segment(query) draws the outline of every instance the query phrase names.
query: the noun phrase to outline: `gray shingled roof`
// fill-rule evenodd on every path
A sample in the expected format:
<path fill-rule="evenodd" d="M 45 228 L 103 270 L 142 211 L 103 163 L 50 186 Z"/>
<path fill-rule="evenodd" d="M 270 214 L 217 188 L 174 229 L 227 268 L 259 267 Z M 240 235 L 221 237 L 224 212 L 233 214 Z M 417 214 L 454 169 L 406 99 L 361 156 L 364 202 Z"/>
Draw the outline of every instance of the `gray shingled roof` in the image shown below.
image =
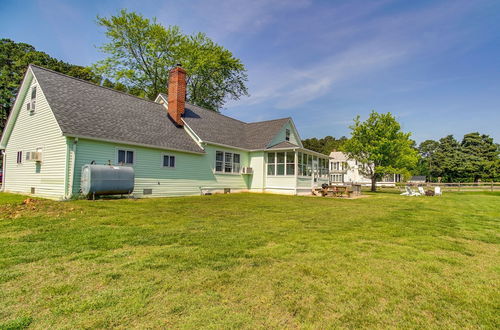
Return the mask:
<path fill-rule="evenodd" d="M 176 126 L 169 118 L 163 105 L 100 86 L 37 66 L 31 65 L 32 70 L 48 102 L 63 133 L 69 136 L 79 136 L 156 147 L 163 149 L 171 149 L 202 153 L 203 151 L 187 133 L 184 129 Z"/>
<path fill-rule="evenodd" d="M 295 144 L 291 143 L 287 141 L 284 141 L 270 147 L 267 149 L 274 149 L 291 148 L 298 148 L 299 146 Z"/>
<path fill-rule="evenodd" d="M 202 140 L 209 142 L 253 150 L 258 149 L 265 149 L 280 130 L 291 118 L 287 118 L 251 123 L 246 123 L 194 105 L 186 104 L 186 109 L 183 118 L 189 127 L 191 127 Z"/>
<path fill-rule="evenodd" d="M 31 65 L 33 71 L 63 133 L 69 136 L 77 136 L 157 147 L 163 149 L 173 149 L 194 152 L 204 152 L 186 132 L 183 128 L 177 127 L 170 119 L 163 105 L 108 88 L 103 87 L 47 69 Z M 183 119 L 203 141 L 226 145 L 251 150 L 267 148 L 275 136 L 291 118 L 286 118 L 250 123 L 246 123 L 194 105 L 187 104 Z"/>

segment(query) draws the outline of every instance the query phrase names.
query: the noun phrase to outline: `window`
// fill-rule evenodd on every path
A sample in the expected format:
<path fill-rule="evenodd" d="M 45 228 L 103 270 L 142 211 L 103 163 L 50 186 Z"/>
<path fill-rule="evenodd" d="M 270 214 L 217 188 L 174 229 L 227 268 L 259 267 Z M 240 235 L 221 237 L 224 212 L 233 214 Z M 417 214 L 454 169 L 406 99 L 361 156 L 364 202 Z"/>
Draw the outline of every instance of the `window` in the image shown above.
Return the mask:
<path fill-rule="evenodd" d="M 35 86 L 33 86 L 31 92 L 31 110 L 28 108 L 31 112 L 35 111 L 36 101 L 36 95 L 37 87 Z"/>
<path fill-rule="evenodd" d="M 134 163 L 134 151 L 130 150 L 119 149 L 118 151 L 118 155 L 117 160 L 118 158 L 118 164 L 125 165 L 133 165 Z"/>
<path fill-rule="evenodd" d="M 228 152 L 216 151 L 215 171 L 225 173 L 239 173 L 241 165 L 240 164 L 240 154 Z"/>
<path fill-rule="evenodd" d="M 275 175 L 275 166 L 276 168 L 275 161 L 275 153 L 269 153 L 267 154 L 268 158 L 268 167 L 267 174 L 270 175 Z"/>
<path fill-rule="evenodd" d="M 224 153 L 220 151 L 216 151 L 216 164 L 215 168 L 216 172 L 222 172 L 223 165 Z"/>
<path fill-rule="evenodd" d="M 332 174 L 331 177 L 331 182 L 341 183 L 344 182 L 344 176 L 341 174 Z"/>
<path fill-rule="evenodd" d="M 22 151 L 18 151 L 17 154 L 17 164 L 21 164 L 22 162 L 22 157 L 23 153 Z"/>
<path fill-rule="evenodd" d="M 307 156 L 306 171 L 306 176 L 312 176 L 312 155 L 305 155 Z"/>
<path fill-rule="evenodd" d="M 320 176 L 324 178 L 328 178 L 328 159 L 320 158 Z"/>
<path fill-rule="evenodd" d="M 297 161 L 298 159 L 298 175 L 303 176 L 301 175 L 305 175 L 304 172 L 305 167 L 303 161 L 303 155 L 300 151 L 298 154 Z"/>
<path fill-rule="evenodd" d="M 239 173 L 240 171 L 240 154 L 235 154 L 237 153 L 233 154 L 233 172 L 235 173 Z"/>
<path fill-rule="evenodd" d="M 294 175 L 295 173 L 295 153 L 293 152 L 287 152 L 286 155 L 286 174 L 289 175 Z"/>
<path fill-rule="evenodd" d="M 272 152 L 267 154 L 267 175 L 276 175 L 280 176 L 289 175 L 295 175 L 295 152 Z"/>
<path fill-rule="evenodd" d="M 285 139 L 286 141 L 290 141 L 290 129 L 286 129 L 285 133 L 286 135 L 285 134 Z"/>
<path fill-rule="evenodd" d="M 163 167 L 167 167 L 174 168 L 175 166 L 175 156 L 165 155 L 163 155 Z"/>
<path fill-rule="evenodd" d="M 232 164 L 233 154 L 231 153 L 225 153 L 224 156 L 224 172 L 227 173 L 232 173 Z"/>
<path fill-rule="evenodd" d="M 277 162 L 276 171 L 276 175 L 285 175 L 285 152 L 278 152 L 276 155 Z"/>

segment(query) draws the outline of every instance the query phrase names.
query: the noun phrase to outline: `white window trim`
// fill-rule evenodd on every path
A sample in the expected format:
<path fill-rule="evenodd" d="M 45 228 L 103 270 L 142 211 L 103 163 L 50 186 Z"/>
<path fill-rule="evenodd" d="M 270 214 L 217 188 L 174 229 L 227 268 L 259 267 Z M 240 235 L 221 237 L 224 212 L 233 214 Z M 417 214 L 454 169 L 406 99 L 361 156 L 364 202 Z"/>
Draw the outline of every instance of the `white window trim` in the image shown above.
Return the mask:
<path fill-rule="evenodd" d="M 295 155 L 296 151 L 276 151 L 274 152 L 266 152 L 265 157 L 265 170 L 266 176 L 271 177 L 291 177 L 295 176 L 298 170 L 298 165 L 295 161 Z M 286 174 L 280 175 L 277 174 L 277 168 L 278 162 L 277 153 L 285 153 L 284 158 L 284 163 L 278 163 L 284 165 L 284 173 Z M 288 174 L 287 171 L 287 165 L 293 163 L 288 163 L 287 160 L 287 153 L 294 153 L 294 173 L 292 174 Z M 272 163 L 268 163 L 268 154 L 271 154 L 269 153 L 274 153 L 274 174 L 268 174 L 268 165 Z"/>
<path fill-rule="evenodd" d="M 33 108 L 33 101 L 35 101 L 35 105 L 37 104 L 39 89 L 38 84 L 35 83 L 30 87 L 29 92 L 28 98 L 28 102 L 30 105 L 30 107 L 29 114 L 33 114 L 37 111 L 37 107 Z M 32 98 L 32 94 L 33 88 L 36 88 L 36 93 L 35 98 Z"/>
<path fill-rule="evenodd" d="M 23 150 L 20 150 L 16 151 L 16 165 L 19 166 L 23 165 L 24 161 L 25 153 Z M 19 152 L 20 154 L 21 152 L 20 159 L 22 161 L 18 162 L 19 157 Z"/>
<path fill-rule="evenodd" d="M 128 148 L 116 147 L 115 150 L 115 163 L 116 165 L 120 165 L 119 159 L 119 155 L 118 154 L 120 150 L 124 150 L 125 152 L 130 151 L 134 152 L 133 153 L 133 162 L 131 163 L 125 163 L 121 166 L 132 166 L 136 165 L 136 157 L 137 153 L 135 149 Z"/>
<path fill-rule="evenodd" d="M 241 167 L 242 169 L 241 162 L 242 158 L 241 153 L 234 152 L 230 151 L 216 150 L 215 153 L 213 172 L 214 174 L 231 175 L 241 175 Z M 232 155 L 232 171 L 230 172 L 225 172 L 225 165 L 226 153 L 231 153 Z M 218 171 L 216 170 L 217 160 L 217 152 L 222 152 L 223 156 L 222 161 L 222 171 Z M 240 168 L 238 172 L 234 172 L 234 156 L 235 154 L 239 155 L 240 160 L 239 164 L 238 162 Z"/>
<path fill-rule="evenodd" d="M 177 159 L 176 155 L 165 153 L 163 153 L 161 157 L 161 164 L 162 168 L 169 169 L 175 169 L 177 166 Z M 165 156 L 174 157 L 175 161 L 174 162 L 174 166 L 165 166 L 164 163 L 164 158 Z M 170 157 L 169 159 L 169 165 L 170 163 Z M 135 161 L 135 158 L 134 159 Z"/>

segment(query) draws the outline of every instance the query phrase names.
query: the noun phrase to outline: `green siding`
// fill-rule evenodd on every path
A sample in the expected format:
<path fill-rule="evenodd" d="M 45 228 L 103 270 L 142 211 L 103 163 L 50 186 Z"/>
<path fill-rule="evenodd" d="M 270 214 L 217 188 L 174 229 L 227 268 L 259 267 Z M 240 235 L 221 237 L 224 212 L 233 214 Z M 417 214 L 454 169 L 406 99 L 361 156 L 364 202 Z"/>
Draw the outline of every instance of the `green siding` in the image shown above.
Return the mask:
<path fill-rule="evenodd" d="M 57 199 L 63 199 L 65 195 L 66 165 L 66 139 L 62 134 L 40 86 L 37 87 L 36 104 L 35 112 L 31 115 L 26 109 L 27 104 L 30 100 L 31 87 L 37 83 L 30 73 L 26 76 L 29 80 L 26 88 L 20 95 L 22 102 L 17 116 L 12 118 L 15 122 L 6 146 L 5 183 L 5 191 L 27 194 L 31 193 L 31 188 L 35 189 L 35 196 Z M 42 149 L 42 155 L 43 159 L 41 163 L 26 161 L 26 152 L 36 151 L 38 147 Z M 23 164 L 17 164 L 17 151 L 23 151 Z"/>
<path fill-rule="evenodd" d="M 266 171 L 264 158 L 265 152 L 252 152 L 249 156 L 249 165 L 253 170 L 253 174 L 247 176 L 249 183 L 249 188 L 254 191 L 262 192 L 265 186 L 265 171 Z"/>
<path fill-rule="evenodd" d="M 133 166 L 135 171 L 135 186 L 134 195 L 143 196 L 143 189 L 152 189 L 152 195 L 145 195 L 154 197 L 165 196 L 197 195 L 201 193 L 201 188 L 216 189 L 230 188 L 237 190 L 248 190 L 248 185 L 242 174 L 214 174 L 213 170 L 215 163 L 215 150 L 241 153 L 241 166 L 248 166 L 248 153 L 234 149 L 205 145 L 206 154 L 201 155 L 139 147 L 128 145 L 80 139 L 77 144 L 75 173 L 74 178 L 73 193 L 78 193 L 80 189 L 81 167 L 94 160 L 97 164 L 117 163 L 117 149 L 122 148 L 135 151 L 135 162 Z M 162 158 L 164 154 L 174 155 L 176 159 L 176 168 L 166 168 L 162 166 Z"/>
<path fill-rule="evenodd" d="M 295 131 L 292 126 L 290 120 L 289 122 L 285 124 L 276 136 L 275 136 L 270 144 L 270 146 L 275 145 L 281 142 L 286 141 L 286 129 L 289 129 L 291 134 L 290 135 L 290 142 L 297 145 L 301 145 L 300 141 Z"/>

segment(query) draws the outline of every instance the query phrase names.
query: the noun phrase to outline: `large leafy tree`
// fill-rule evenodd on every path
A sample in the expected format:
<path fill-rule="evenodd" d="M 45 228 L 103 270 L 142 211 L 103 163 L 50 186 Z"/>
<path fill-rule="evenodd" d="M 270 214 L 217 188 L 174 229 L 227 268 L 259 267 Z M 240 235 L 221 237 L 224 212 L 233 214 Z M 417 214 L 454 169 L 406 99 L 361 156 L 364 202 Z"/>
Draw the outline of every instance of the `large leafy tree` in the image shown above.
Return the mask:
<path fill-rule="evenodd" d="M 16 96 L 23 77 L 29 64 L 35 64 L 63 73 L 82 79 L 98 83 L 101 79 L 89 68 L 70 64 L 56 59 L 43 52 L 37 50 L 31 45 L 24 43 L 17 43 L 9 39 L 0 39 L 0 131 L 2 131 Z"/>
<path fill-rule="evenodd" d="M 238 59 L 228 50 L 214 42 L 204 34 L 184 35 L 178 26 L 163 27 L 155 18 L 151 20 L 136 13 L 121 10 L 119 14 L 108 18 L 98 17 L 98 23 L 106 29 L 106 36 L 109 41 L 100 48 L 108 56 L 94 65 L 96 72 L 123 84 L 135 91 L 138 95 L 153 99 L 160 93 L 168 93 L 168 71 L 180 62 L 187 72 L 187 98 L 188 102 L 216 111 L 220 110 L 228 99 L 238 99 L 244 95 L 248 95 L 246 84 L 247 80 L 246 70 L 242 62 Z"/>
<path fill-rule="evenodd" d="M 381 178 L 386 174 L 395 173 L 400 173 L 407 174 L 414 169 L 418 161 L 418 154 L 416 150 L 413 146 L 414 142 L 410 138 L 411 133 L 405 133 L 401 131 L 401 127 L 395 118 L 391 113 L 382 114 L 372 111 L 369 117 L 366 121 L 362 122 L 359 116 L 354 119 L 354 125 L 351 126 L 351 138 L 347 140 L 342 149 L 348 154 L 349 158 L 357 160 L 360 164 L 368 164 L 361 170 L 371 178 L 371 190 L 376 192 L 376 181 Z"/>

